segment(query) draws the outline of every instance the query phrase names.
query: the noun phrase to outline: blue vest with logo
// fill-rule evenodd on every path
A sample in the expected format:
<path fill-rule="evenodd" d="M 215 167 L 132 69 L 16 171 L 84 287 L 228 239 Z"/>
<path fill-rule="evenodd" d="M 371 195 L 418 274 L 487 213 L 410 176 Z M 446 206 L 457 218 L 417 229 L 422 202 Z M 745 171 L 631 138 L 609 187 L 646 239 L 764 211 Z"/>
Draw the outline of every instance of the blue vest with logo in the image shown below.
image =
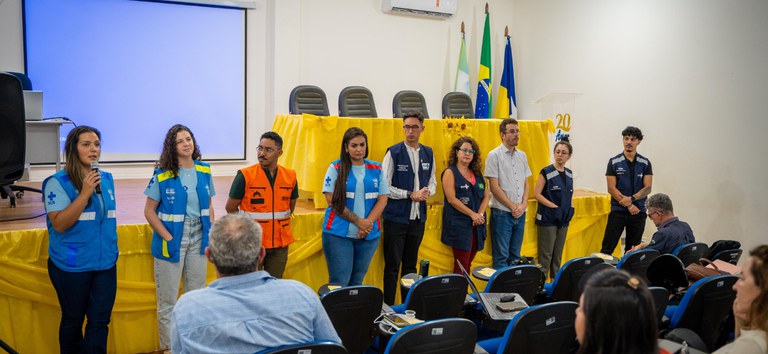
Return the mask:
<path fill-rule="evenodd" d="M 414 191 L 414 172 L 406 144 L 402 142 L 389 148 L 388 150 L 392 159 L 393 170 L 393 177 L 390 185 L 397 188 L 408 191 Z M 389 198 L 382 217 L 386 220 L 401 224 L 409 224 L 412 205 L 412 200 L 408 199 L 393 199 Z M 419 160 L 416 164 L 418 170 L 419 182 L 418 190 L 428 186 L 434 166 L 432 165 L 433 157 L 432 149 L 419 143 Z M 426 201 L 419 203 L 419 214 L 421 223 L 426 222 Z"/>
<path fill-rule="evenodd" d="M 171 241 L 166 241 L 154 230 L 151 248 L 152 254 L 155 258 L 175 263 L 179 261 L 180 247 L 186 211 L 187 199 L 187 193 L 181 183 L 181 178 L 177 176 L 171 171 L 165 171 L 158 169 L 154 171 L 161 196 L 157 210 L 158 216 L 165 227 L 173 237 Z M 196 193 L 199 199 L 202 228 L 202 243 L 199 254 L 204 254 L 204 250 L 208 245 L 208 235 L 211 224 L 210 219 L 210 194 L 209 185 L 211 181 L 210 165 L 200 161 L 195 161 L 195 166 L 197 177 Z"/>
<path fill-rule="evenodd" d="M 347 203 L 346 207 L 351 210 L 354 210 L 354 198 L 365 198 L 365 216 L 369 215 L 377 201 L 378 197 L 379 185 L 382 181 L 381 165 L 377 162 L 365 159 L 364 161 L 365 171 L 365 176 L 363 181 L 365 194 L 364 196 L 356 196 L 355 192 L 357 181 L 351 170 L 348 175 L 346 186 L 346 199 Z M 334 211 L 331 206 L 328 206 L 325 212 L 323 226 L 323 232 L 333 235 L 343 237 L 347 237 L 347 233 L 350 222 L 339 215 Z M 372 229 L 366 238 L 366 241 L 380 237 L 380 221 L 376 220 L 373 224 Z M 340 159 L 331 163 L 338 172 Z"/>
<path fill-rule="evenodd" d="M 574 208 L 572 207 L 573 185 L 573 177 L 571 169 L 565 168 L 565 182 L 561 177 L 560 173 L 552 164 L 542 169 L 544 176 L 538 178 L 545 178 L 546 182 L 541 194 L 548 200 L 558 205 L 558 208 L 550 208 L 540 203 L 538 205 L 535 223 L 541 226 L 546 226 L 567 227 L 574 214 Z"/>
<path fill-rule="evenodd" d="M 443 220 L 441 240 L 446 245 L 463 250 L 471 250 L 471 238 L 473 231 L 472 219 L 468 216 L 455 209 L 445 197 L 443 209 Z M 477 211 L 484 197 L 486 186 L 482 175 L 475 175 L 476 180 L 476 184 L 472 185 L 469 181 L 465 179 L 455 165 L 447 167 L 454 173 L 454 186 L 456 198 L 473 211 Z M 482 250 L 484 246 L 487 224 L 476 226 L 478 250 Z"/>
<path fill-rule="evenodd" d="M 650 164 L 648 159 L 639 154 L 635 154 L 634 170 L 630 169 L 630 164 L 622 152 L 610 160 L 614 172 L 616 176 L 616 188 L 625 196 L 630 196 L 640 191 L 643 187 L 643 178 Z M 623 207 L 613 198 L 611 198 L 611 211 L 623 211 L 628 212 L 627 208 Z M 636 200 L 633 204 L 639 208 L 641 213 L 646 211 L 645 204 L 646 198 Z"/>
<path fill-rule="evenodd" d="M 110 269 L 115 265 L 118 255 L 116 224 L 116 206 L 114 186 L 112 176 L 109 172 L 100 171 L 101 179 L 100 185 L 102 192 L 102 199 L 94 192 L 75 224 L 63 232 L 56 231 L 47 217 L 46 221 L 49 234 L 49 246 L 48 250 L 51 261 L 60 269 L 71 272 L 93 271 Z M 70 201 L 74 201 L 79 194 L 67 175 L 64 169 L 45 179 L 43 187 L 53 178 L 57 180 L 66 193 Z M 99 199 L 103 200 L 104 207 Z"/>

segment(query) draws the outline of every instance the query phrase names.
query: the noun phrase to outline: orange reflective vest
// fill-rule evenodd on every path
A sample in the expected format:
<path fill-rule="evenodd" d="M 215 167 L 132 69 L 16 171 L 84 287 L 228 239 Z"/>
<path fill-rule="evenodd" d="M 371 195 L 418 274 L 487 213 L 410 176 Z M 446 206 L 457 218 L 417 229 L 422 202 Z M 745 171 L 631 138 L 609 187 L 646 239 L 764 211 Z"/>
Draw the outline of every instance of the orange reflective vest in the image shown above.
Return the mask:
<path fill-rule="evenodd" d="M 286 247 L 294 241 L 290 228 L 290 202 L 293 189 L 296 185 L 296 171 L 278 165 L 274 186 L 271 186 L 265 172 L 259 163 L 239 171 L 243 174 L 245 181 L 245 193 L 239 206 L 240 212 L 247 215 L 259 223 L 262 229 L 262 244 L 266 249 Z"/>

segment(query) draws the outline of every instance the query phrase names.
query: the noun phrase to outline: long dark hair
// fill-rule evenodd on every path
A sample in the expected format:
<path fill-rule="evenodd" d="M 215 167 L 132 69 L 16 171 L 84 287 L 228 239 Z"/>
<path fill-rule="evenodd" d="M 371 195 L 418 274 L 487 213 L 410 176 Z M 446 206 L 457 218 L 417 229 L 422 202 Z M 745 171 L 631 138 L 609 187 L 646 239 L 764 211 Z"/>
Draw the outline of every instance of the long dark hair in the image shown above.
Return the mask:
<path fill-rule="evenodd" d="M 65 153 L 66 163 L 65 170 L 68 177 L 77 190 L 81 192 L 82 186 L 82 182 L 85 176 L 79 160 L 78 149 L 79 138 L 81 134 L 91 132 L 96 134 L 101 142 L 101 134 L 99 130 L 93 127 L 81 125 L 69 131 L 65 143 Z"/>
<path fill-rule="evenodd" d="M 638 354 L 654 354 L 658 352 L 657 337 L 657 320 L 652 297 L 643 280 L 633 276 L 623 270 L 608 269 L 595 273 L 587 282 L 583 295 L 582 309 L 585 320 L 585 333 L 578 353 L 601 354 L 617 353 Z"/>
<path fill-rule="evenodd" d="M 758 329 L 764 331 L 768 331 L 768 245 L 761 245 L 750 251 L 750 256 L 753 260 L 751 270 L 743 269 L 742 272 L 749 271 L 754 279 L 755 285 L 761 290 L 756 299 L 753 300 L 749 315 L 749 325 L 750 329 Z"/>
<path fill-rule="evenodd" d="M 184 131 L 189 132 L 194 144 L 194 148 L 192 156 L 193 160 L 201 160 L 201 155 L 200 150 L 194 135 L 189 128 L 181 124 L 176 124 L 169 129 L 164 139 L 162 152 L 159 160 L 156 162 L 155 167 L 165 171 L 173 171 L 174 177 L 178 175 L 179 168 L 178 155 L 176 147 L 176 137 L 178 133 Z"/>
<path fill-rule="evenodd" d="M 481 167 L 481 160 L 479 147 L 475 141 L 475 140 L 470 137 L 465 136 L 461 137 L 452 144 L 449 154 L 448 165 L 453 166 L 457 165 L 458 159 L 457 155 L 459 150 L 464 143 L 470 143 L 474 151 L 473 158 L 469 165 L 469 168 L 475 175 L 482 176 Z"/>
<path fill-rule="evenodd" d="M 352 164 L 350 156 L 346 149 L 350 141 L 354 138 L 361 136 L 365 138 L 366 148 L 364 158 L 367 158 L 369 150 L 368 147 L 367 135 L 361 128 L 355 127 L 350 127 L 344 134 L 341 145 L 339 168 L 338 169 L 338 175 L 334 185 L 334 189 L 332 197 L 332 210 L 338 214 L 342 214 L 346 205 L 346 185 L 349 172 Z"/>

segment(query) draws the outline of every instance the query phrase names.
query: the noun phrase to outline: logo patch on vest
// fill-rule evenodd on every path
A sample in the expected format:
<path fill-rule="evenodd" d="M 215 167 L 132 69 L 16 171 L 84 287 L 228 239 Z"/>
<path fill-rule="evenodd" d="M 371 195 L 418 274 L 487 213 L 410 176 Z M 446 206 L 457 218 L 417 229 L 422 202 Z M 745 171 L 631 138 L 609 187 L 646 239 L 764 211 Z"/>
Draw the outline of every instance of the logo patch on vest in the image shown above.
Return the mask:
<path fill-rule="evenodd" d="M 398 165 L 397 166 L 397 172 L 407 172 L 408 170 L 408 165 L 400 164 Z"/>
<path fill-rule="evenodd" d="M 423 162 L 421 163 L 423 171 L 428 171 L 430 168 L 430 164 L 429 162 L 425 163 Z"/>
<path fill-rule="evenodd" d="M 379 188 L 379 180 L 378 178 L 374 178 L 373 181 L 374 186 L 373 187 L 377 189 Z"/>
<path fill-rule="evenodd" d="M 258 191 L 254 191 L 250 200 L 250 203 L 253 204 L 264 204 L 264 200 L 263 198 L 259 198 L 261 197 L 261 193 Z"/>
<path fill-rule="evenodd" d="M 165 192 L 166 196 L 166 198 L 169 204 L 173 204 L 175 199 L 175 190 L 172 188 L 166 188 Z"/>

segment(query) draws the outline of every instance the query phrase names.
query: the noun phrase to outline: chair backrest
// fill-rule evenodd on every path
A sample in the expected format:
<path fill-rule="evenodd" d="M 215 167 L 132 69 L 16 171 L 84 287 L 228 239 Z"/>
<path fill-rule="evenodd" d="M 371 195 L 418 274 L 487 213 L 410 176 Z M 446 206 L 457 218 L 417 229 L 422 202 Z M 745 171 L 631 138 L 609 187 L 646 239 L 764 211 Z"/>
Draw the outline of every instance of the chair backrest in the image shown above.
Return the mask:
<path fill-rule="evenodd" d="M 315 341 L 317 342 L 303 343 L 299 344 L 282 346 L 277 348 L 268 349 L 257 352 L 256 354 L 348 354 L 347 350 L 340 344 L 329 341 Z"/>
<path fill-rule="evenodd" d="M 458 118 L 462 117 L 469 118 L 474 118 L 474 108 L 471 99 L 467 94 L 460 92 L 449 92 L 443 97 L 442 104 L 442 110 L 443 118 L 449 118 L 447 117 Z"/>
<path fill-rule="evenodd" d="M 467 279 L 463 276 L 456 274 L 444 274 L 423 278 L 412 285 L 405 300 L 406 310 L 415 310 L 417 318 L 427 321 L 437 319 L 453 317 L 457 317 L 464 305 L 466 297 L 468 285 Z"/>
<path fill-rule="evenodd" d="M 679 258 L 682 262 L 685 267 L 695 262 L 698 262 L 700 258 L 705 257 L 708 253 L 708 247 L 705 243 L 698 242 L 686 244 L 679 246 L 674 250 L 673 254 Z"/>
<path fill-rule="evenodd" d="M 579 301 L 580 292 L 578 285 L 581 278 L 588 270 L 594 266 L 606 263 L 598 257 L 584 257 L 573 259 L 565 263 L 560 269 L 556 275 L 552 285 L 552 290 L 548 296 L 555 301 Z"/>
<path fill-rule="evenodd" d="M 461 318 L 450 318 L 424 322 L 406 327 L 397 332 L 389 341 L 384 354 L 425 354 L 429 353 L 454 354 L 470 354 L 474 352 L 477 335 L 476 325 L 469 320 Z"/>
<path fill-rule="evenodd" d="M 714 350 L 714 345 L 717 340 L 724 322 L 732 308 L 736 295 L 732 287 L 739 278 L 732 275 L 718 275 L 704 278 L 690 286 L 670 321 L 670 328 L 688 328 L 697 333 L 707 345 L 710 351 Z"/>
<path fill-rule="evenodd" d="M 0 184 L 11 184 L 22 177 L 24 172 L 26 140 L 26 132 L 24 102 L 22 90 L 22 83 L 17 77 L 9 73 L 0 72 Z"/>
<path fill-rule="evenodd" d="M 658 323 L 661 323 L 667 306 L 669 301 L 669 291 L 662 287 L 650 286 L 649 290 L 651 294 L 656 312 Z"/>
<path fill-rule="evenodd" d="M 688 286 L 688 279 L 682 261 L 675 256 L 670 254 L 662 254 L 652 261 L 647 270 L 647 275 L 650 286 L 657 286 L 665 288 L 672 294 L 677 293 L 677 288 Z"/>
<path fill-rule="evenodd" d="M 23 90 L 33 90 L 32 84 L 31 81 L 27 75 L 23 73 L 17 72 L 10 72 L 6 72 L 18 78 L 21 83 L 22 89 Z"/>
<path fill-rule="evenodd" d="M 498 270 L 491 276 L 485 289 L 485 292 L 498 293 L 518 293 L 528 304 L 532 304 L 535 297 L 543 285 L 544 278 L 541 269 L 534 265 L 526 264 L 528 265 L 519 265 L 506 267 Z"/>
<path fill-rule="evenodd" d="M 378 117 L 373 96 L 370 90 L 361 86 L 350 86 L 343 88 L 339 95 L 339 100 L 338 104 L 339 108 L 339 116 L 344 117 L 348 117 L 373 118 Z"/>
<path fill-rule="evenodd" d="M 353 286 L 336 289 L 323 294 L 321 301 L 332 323 L 344 346 L 349 353 L 362 353 L 372 342 L 375 332 L 374 321 L 380 313 L 383 301 L 383 294 L 381 290 L 372 286 Z"/>
<path fill-rule="evenodd" d="M 621 269 L 626 271 L 633 275 L 634 275 L 643 279 L 647 282 L 647 270 L 653 260 L 654 260 L 661 255 L 659 251 L 652 249 L 639 249 L 626 254 L 619 262 L 616 266 L 617 269 Z"/>
<path fill-rule="evenodd" d="M 716 255 L 723 251 L 729 250 L 740 249 L 741 247 L 741 242 L 734 240 L 718 240 L 713 242 L 709 248 L 709 252 L 706 258 L 711 260 L 715 260 Z"/>
<path fill-rule="evenodd" d="M 578 303 L 569 301 L 563 301 L 529 307 L 516 315 L 510 322 L 503 337 L 497 353 L 510 354 L 535 353 L 550 354 L 569 353 L 578 347 L 574 325 L 575 319 L 575 313 Z"/>
<path fill-rule="evenodd" d="M 713 261 L 717 260 L 721 260 L 732 264 L 737 265 L 743 251 L 742 249 L 733 249 L 729 250 L 725 250 L 721 251 L 713 256 L 714 257 L 709 259 Z"/>
<path fill-rule="evenodd" d="M 320 116 L 330 116 L 326 94 L 322 89 L 316 86 L 310 85 L 299 85 L 291 91 L 289 99 L 289 110 L 290 114 L 300 114 L 304 113 L 317 115 Z"/>
<path fill-rule="evenodd" d="M 707 352 L 709 351 L 707 346 L 698 334 L 691 330 L 686 328 L 675 328 L 664 335 L 664 339 L 672 341 L 679 344 L 686 342 L 688 346 L 695 349 L 703 352 Z"/>
<path fill-rule="evenodd" d="M 423 117 L 428 118 L 429 116 L 425 99 L 421 93 L 411 90 L 403 90 L 395 94 L 392 105 L 394 118 L 401 118 L 409 111 L 417 111 L 422 113 Z"/>

